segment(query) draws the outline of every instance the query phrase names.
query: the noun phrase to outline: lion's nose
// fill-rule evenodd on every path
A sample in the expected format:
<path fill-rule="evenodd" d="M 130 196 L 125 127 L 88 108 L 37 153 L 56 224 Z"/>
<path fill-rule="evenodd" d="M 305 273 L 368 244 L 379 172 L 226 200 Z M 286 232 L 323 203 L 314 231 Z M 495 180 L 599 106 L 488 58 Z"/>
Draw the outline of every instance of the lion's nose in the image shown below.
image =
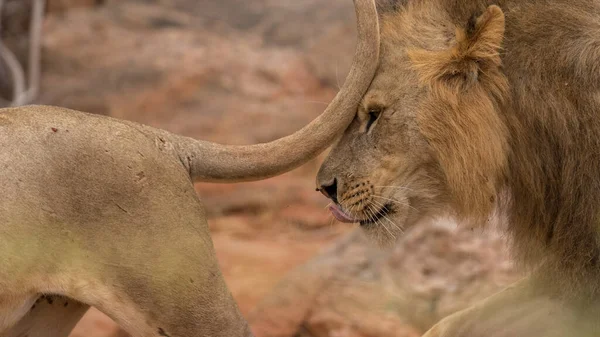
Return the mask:
<path fill-rule="evenodd" d="M 332 200 L 336 203 L 338 203 L 337 196 L 337 190 L 338 186 L 336 177 L 335 179 L 334 177 L 333 180 L 327 183 L 322 184 L 318 189 L 324 195 Z"/>

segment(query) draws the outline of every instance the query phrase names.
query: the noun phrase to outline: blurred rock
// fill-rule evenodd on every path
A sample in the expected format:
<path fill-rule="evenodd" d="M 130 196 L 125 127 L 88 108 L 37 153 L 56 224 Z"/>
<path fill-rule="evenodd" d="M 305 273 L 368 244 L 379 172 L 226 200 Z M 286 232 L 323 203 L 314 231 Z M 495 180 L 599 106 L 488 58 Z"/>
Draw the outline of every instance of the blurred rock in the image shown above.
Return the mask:
<path fill-rule="evenodd" d="M 519 275 L 505 250 L 506 242 L 495 229 L 484 232 L 457 227 L 452 221 L 442 219 L 438 221 L 425 221 L 412 229 L 390 250 L 384 250 L 373 246 L 359 230 L 338 242 L 330 249 L 289 274 L 257 307 L 248 318 L 257 337 L 286 337 L 299 335 L 314 337 L 339 336 L 419 336 L 442 317 L 461 309 L 497 291 L 509 283 L 518 279 Z"/>

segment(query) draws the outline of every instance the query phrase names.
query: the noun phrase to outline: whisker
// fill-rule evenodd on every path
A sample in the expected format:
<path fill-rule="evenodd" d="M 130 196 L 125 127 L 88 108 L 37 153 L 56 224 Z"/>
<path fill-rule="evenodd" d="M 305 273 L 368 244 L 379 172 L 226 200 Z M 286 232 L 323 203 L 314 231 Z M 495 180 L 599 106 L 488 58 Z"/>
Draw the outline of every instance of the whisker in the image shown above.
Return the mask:
<path fill-rule="evenodd" d="M 404 227 L 397 224 L 386 216 L 384 216 L 381 218 L 386 220 L 397 229 L 399 230 L 402 235 L 404 232 Z"/>
<path fill-rule="evenodd" d="M 365 210 L 367 214 L 367 216 L 370 222 L 372 222 L 376 223 L 375 216 L 375 215 L 368 205 L 367 208 Z"/>
<path fill-rule="evenodd" d="M 375 200 L 371 200 L 371 203 L 378 207 L 380 209 L 386 208 L 384 207 L 386 206 L 382 203 Z"/>
<path fill-rule="evenodd" d="M 376 206 L 377 206 L 378 209 L 382 210 L 387 207 L 386 206 L 382 203 L 375 200 L 372 200 L 371 203 L 372 204 Z"/>
<path fill-rule="evenodd" d="M 358 205 L 356 204 L 353 205 L 352 204 L 348 210 L 349 214 L 354 217 L 356 218 L 356 214 L 355 209 L 358 208 Z"/>
<path fill-rule="evenodd" d="M 328 228 L 332 228 L 336 219 L 333 215 L 332 216 L 330 212 L 329 215 L 330 213 L 330 219 L 331 219 L 329 223 Z M 325 210 L 326 209 L 334 203 L 330 202 L 325 206 Z"/>
<path fill-rule="evenodd" d="M 390 230 L 384 223 L 379 222 L 379 220 L 378 220 L 373 223 L 375 223 L 381 225 L 389 234 L 392 238 L 393 239 L 395 240 L 396 238 L 395 236 Z M 368 207 L 367 205 L 367 209 L 369 209 L 371 213 L 373 213 L 373 209 L 372 211 L 370 204 Z"/>
<path fill-rule="evenodd" d="M 369 222 L 373 223 L 377 225 L 378 223 L 379 222 L 375 219 L 375 215 L 371 209 L 369 205 L 367 205 L 367 206 L 364 210 L 367 216 Z M 375 234 L 377 238 L 376 238 L 378 242 L 381 242 L 381 238 L 380 240 L 381 235 L 382 235 L 380 231 L 374 231 Z M 383 226 L 384 228 L 386 227 L 384 226 Z"/>
<path fill-rule="evenodd" d="M 366 212 L 369 221 L 371 222 L 375 222 L 375 215 L 372 210 L 368 205 L 365 209 L 365 214 Z"/>
<path fill-rule="evenodd" d="M 367 205 L 366 210 L 368 210 L 371 215 L 370 217 L 370 221 L 374 223 L 378 223 L 377 214 L 376 209 L 372 207 L 372 203 L 371 205 Z"/>
<path fill-rule="evenodd" d="M 411 208 L 416 211 L 419 212 L 419 210 L 408 203 L 406 202 L 402 202 L 398 200 L 384 197 L 377 195 L 372 195 L 372 197 L 381 199 L 385 200 L 398 204 L 402 206 L 406 206 Z"/>
<path fill-rule="evenodd" d="M 398 225 L 390 219 L 389 218 L 387 215 L 385 215 L 380 219 L 384 219 L 386 220 L 397 229 L 402 233 L 404 233 L 404 229 L 403 227 Z M 372 201 L 373 204 L 380 208 L 384 208 L 386 206 L 376 201 Z"/>
<path fill-rule="evenodd" d="M 336 219 L 334 216 L 330 215 L 330 219 L 331 219 L 329 223 L 329 226 L 327 227 L 332 228 Z"/>

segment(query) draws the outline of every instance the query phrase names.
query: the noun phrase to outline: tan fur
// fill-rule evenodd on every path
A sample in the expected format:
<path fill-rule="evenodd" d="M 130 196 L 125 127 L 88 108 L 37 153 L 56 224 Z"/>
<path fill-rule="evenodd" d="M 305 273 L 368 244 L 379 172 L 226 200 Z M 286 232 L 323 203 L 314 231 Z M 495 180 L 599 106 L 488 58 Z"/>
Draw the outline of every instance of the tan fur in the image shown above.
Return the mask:
<path fill-rule="evenodd" d="M 569 303 L 582 300 L 590 306 L 600 302 L 600 2 L 596 0 L 540 0 L 518 1 L 450 0 L 385 0 L 381 4 L 382 51 L 379 69 L 355 119 L 325 161 L 317 178 L 319 189 L 336 196 L 340 205 L 353 217 L 366 220 L 374 215 L 364 210 L 385 207 L 390 211 L 374 223 L 366 222 L 362 226 L 375 237 L 395 237 L 423 217 L 451 213 L 473 224 L 481 223 L 497 209 L 506 214 L 516 257 L 533 273 L 534 288 L 544 289 L 544 296 L 557 296 Z M 357 208 L 345 198 L 346 191 L 363 181 L 372 187 L 360 196 L 363 206 Z M 369 110 L 382 110 L 368 132 Z M 455 321 L 464 323 L 464 317 L 473 317 L 478 310 L 472 310 Z M 500 297 L 499 303 L 518 304 Z M 445 336 L 463 336 L 440 333 Z"/>
<path fill-rule="evenodd" d="M 379 60 L 379 34 L 376 8 L 373 0 L 355 0 L 359 37 L 354 63 L 344 86 L 323 114 L 306 127 L 290 136 L 268 143 L 249 146 L 227 146 L 191 139 L 139 124 L 56 107 L 32 106 L 0 110 L 0 321 L 0 337 L 27 336 L 65 337 L 88 307 L 93 305 L 108 315 L 134 336 L 252 336 L 247 324 L 240 314 L 219 270 L 203 207 L 194 190 L 193 181 L 205 180 L 226 182 L 260 179 L 285 172 L 309 160 L 325 148 L 345 129 L 352 119 L 357 105 L 371 81 Z M 72 304 L 65 306 L 63 299 L 39 304 L 42 295 L 60 295 Z"/>

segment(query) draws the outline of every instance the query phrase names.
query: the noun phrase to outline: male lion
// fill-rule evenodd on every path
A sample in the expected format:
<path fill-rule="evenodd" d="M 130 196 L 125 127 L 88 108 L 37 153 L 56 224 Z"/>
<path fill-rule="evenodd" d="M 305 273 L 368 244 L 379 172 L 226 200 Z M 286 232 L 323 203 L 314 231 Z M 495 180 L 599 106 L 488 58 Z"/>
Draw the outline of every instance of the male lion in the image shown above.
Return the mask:
<path fill-rule="evenodd" d="M 373 0 L 355 0 L 359 39 L 352 69 L 344 86 L 322 115 L 295 134 L 270 143 L 248 146 L 224 146 L 183 137 L 135 123 L 54 107 L 34 106 L 0 110 L 0 321 L 0 337 L 65 337 L 89 306 L 95 306 L 113 319 L 133 336 L 211 336 L 252 336 L 227 288 L 218 267 L 203 208 L 193 188 L 193 181 L 226 182 L 261 179 L 291 170 L 323 151 L 352 121 L 358 104 L 370 84 L 379 60 L 379 32 L 376 8 Z"/>
<path fill-rule="evenodd" d="M 381 241 L 395 237 L 423 217 L 450 213 L 469 225 L 486 222 L 495 210 L 502 211 L 507 218 L 516 258 L 533 272 L 528 278 L 475 306 L 442 320 L 426 336 L 600 336 L 600 0 L 388 0 L 379 3 L 382 43 L 379 69 L 358 110 L 357 115 L 323 164 L 317 178 L 317 188 L 334 201 L 331 210 L 336 218 L 345 222 L 358 222 L 367 233 Z"/>

